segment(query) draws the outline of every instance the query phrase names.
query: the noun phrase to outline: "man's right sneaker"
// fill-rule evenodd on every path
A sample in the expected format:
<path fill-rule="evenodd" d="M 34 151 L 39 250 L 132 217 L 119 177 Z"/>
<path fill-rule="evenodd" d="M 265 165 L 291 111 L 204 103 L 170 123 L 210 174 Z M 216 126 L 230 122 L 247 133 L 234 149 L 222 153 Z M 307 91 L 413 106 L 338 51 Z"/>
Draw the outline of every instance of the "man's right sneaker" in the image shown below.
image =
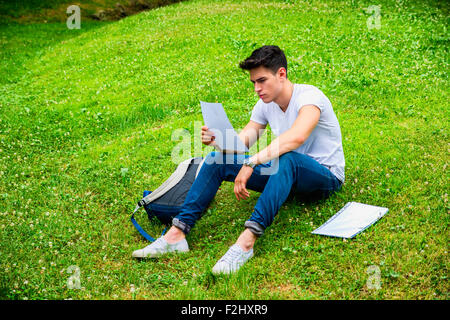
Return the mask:
<path fill-rule="evenodd" d="M 152 258 L 160 256 L 167 253 L 174 252 L 185 252 L 189 251 L 188 243 L 187 243 L 186 239 L 181 240 L 175 244 L 171 244 L 167 243 L 163 237 L 160 237 L 154 241 L 154 242 L 142 249 L 137 250 L 132 253 L 132 257 L 137 258 Z"/>

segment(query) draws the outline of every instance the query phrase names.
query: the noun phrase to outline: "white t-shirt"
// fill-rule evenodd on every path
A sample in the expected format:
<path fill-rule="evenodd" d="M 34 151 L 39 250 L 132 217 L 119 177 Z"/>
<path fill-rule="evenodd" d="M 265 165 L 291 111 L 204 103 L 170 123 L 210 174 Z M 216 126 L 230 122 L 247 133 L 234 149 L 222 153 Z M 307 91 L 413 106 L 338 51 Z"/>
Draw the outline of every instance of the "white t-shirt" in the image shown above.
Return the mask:
<path fill-rule="evenodd" d="M 253 108 L 251 120 L 264 125 L 269 124 L 274 134 L 278 136 L 291 128 L 298 115 L 299 110 L 305 105 L 315 105 L 320 109 L 321 113 L 318 123 L 306 141 L 298 148 L 293 151 L 307 155 L 314 159 L 322 165 L 326 167 L 343 183 L 345 179 L 345 162 L 342 144 L 342 138 L 339 123 L 329 100 L 322 91 L 312 85 L 300 84 L 294 84 L 294 90 L 287 109 L 284 113 L 276 102 L 265 103 L 260 99 Z"/>

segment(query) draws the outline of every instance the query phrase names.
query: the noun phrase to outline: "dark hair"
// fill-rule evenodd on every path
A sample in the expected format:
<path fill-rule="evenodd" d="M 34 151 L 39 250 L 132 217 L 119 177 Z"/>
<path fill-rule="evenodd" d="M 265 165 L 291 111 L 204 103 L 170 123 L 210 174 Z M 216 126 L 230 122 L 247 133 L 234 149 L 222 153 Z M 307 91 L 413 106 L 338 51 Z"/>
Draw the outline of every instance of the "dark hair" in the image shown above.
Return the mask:
<path fill-rule="evenodd" d="M 278 71 L 280 67 L 284 67 L 286 70 L 286 78 L 287 76 L 287 60 L 285 55 L 283 51 L 277 46 L 269 45 L 271 46 L 263 46 L 253 51 L 250 57 L 239 63 L 239 68 L 246 70 L 250 70 L 262 66 L 271 70 L 274 74 Z"/>

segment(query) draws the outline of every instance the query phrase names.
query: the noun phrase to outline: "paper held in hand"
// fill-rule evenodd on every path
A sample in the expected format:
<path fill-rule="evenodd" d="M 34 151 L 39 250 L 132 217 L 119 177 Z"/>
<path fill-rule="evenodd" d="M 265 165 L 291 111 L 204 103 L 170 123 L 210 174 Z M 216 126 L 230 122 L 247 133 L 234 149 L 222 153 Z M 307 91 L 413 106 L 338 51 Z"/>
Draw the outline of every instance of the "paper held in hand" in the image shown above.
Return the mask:
<path fill-rule="evenodd" d="M 354 202 L 348 202 L 344 207 L 321 226 L 312 232 L 314 234 L 336 237 L 348 238 L 352 238 L 373 224 L 388 212 L 388 208 L 381 207 Z"/>
<path fill-rule="evenodd" d="M 244 153 L 249 151 L 245 144 L 239 137 L 230 122 L 221 103 L 211 103 L 200 101 L 202 113 L 205 125 L 207 126 L 209 130 L 213 131 L 215 135 L 216 149 L 224 153 Z"/>

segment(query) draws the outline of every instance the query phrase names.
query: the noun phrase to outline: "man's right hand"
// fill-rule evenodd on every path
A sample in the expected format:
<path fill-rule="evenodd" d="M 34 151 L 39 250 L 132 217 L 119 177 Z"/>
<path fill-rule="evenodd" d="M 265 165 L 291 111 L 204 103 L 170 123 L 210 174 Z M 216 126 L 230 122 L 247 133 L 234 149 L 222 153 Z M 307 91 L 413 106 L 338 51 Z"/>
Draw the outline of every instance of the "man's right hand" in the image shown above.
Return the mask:
<path fill-rule="evenodd" d="M 216 144 L 215 139 L 214 132 L 210 131 L 207 126 L 202 126 L 201 131 L 201 139 L 203 144 L 210 146 L 215 146 Z"/>

